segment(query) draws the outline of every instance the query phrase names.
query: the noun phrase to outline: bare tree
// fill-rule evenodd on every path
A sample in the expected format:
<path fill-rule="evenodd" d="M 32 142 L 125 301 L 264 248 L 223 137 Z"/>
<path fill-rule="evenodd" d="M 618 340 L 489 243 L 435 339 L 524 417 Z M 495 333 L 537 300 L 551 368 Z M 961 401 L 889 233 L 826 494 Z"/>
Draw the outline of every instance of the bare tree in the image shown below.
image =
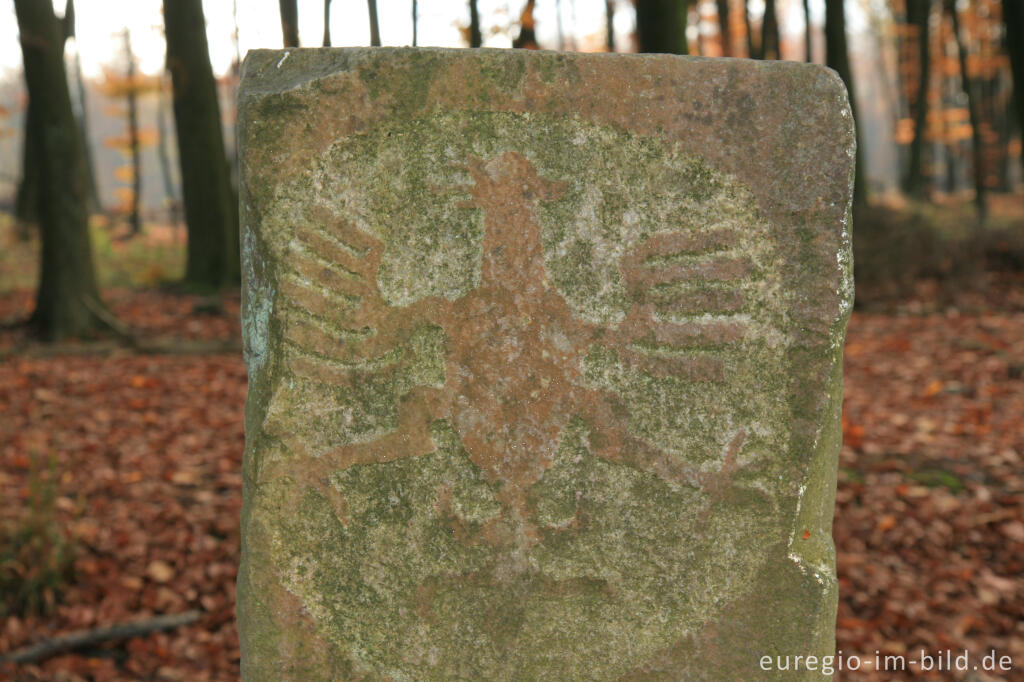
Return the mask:
<path fill-rule="evenodd" d="M 805 21 L 804 41 L 805 53 L 805 61 L 809 63 L 813 61 L 812 46 L 812 25 L 809 0 L 803 0 L 803 9 Z"/>
<path fill-rule="evenodd" d="M 129 222 L 132 234 L 141 234 L 140 206 L 142 173 L 141 172 L 138 114 L 136 73 L 135 72 L 135 58 L 132 49 L 129 29 L 125 28 L 123 35 L 125 56 L 127 67 L 126 97 L 128 108 L 128 145 L 131 158 L 132 178 L 132 192 L 129 215 Z"/>
<path fill-rule="evenodd" d="M 26 110 L 22 152 L 22 172 L 15 199 L 15 215 L 26 228 L 23 232 L 23 238 L 28 239 L 27 224 L 38 220 L 38 206 L 40 199 L 40 189 L 39 166 L 33 146 L 29 141 L 34 133 L 32 129 L 37 119 L 31 112 L 31 101 Z M 75 25 L 73 0 L 68 0 L 63 20 L 59 21 L 61 41 L 59 47 L 62 60 L 67 39 L 74 36 L 74 25 Z"/>
<path fill-rule="evenodd" d="M 539 49 L 535 32 L 535 21 L 534 16 L 535 4 L 535 0 L 527 0 L 519 18 L 520 30 L 518 35 L 513 41 L 513 48 L 522 49 Z"/>
<path fill-rule="evenodd" d="M 371 46 L 380 46 L 381 44 L 378 19 L 377 6 L 376 0 L 368 0 L 369 21 Z"/>
<path fill-rule="evenodd" d="M 825 0 L 826 16 L 825 26 L 826 46 L 826 64 L 837 72 L 847 86 L 850 109 L 855 121 L 859 121 L 857 113 L 855 90 L 852 71 L 849 60 L 845 24 L 845 8 L 843 0 Z M 854 200 L 858 206 L 866 203 L 866 188 L 864 183 L 862 146 L 859 142 L 860 134 L 858 127 L 858 140 L 855 167 Z"/>
<path fill-rule="evenodd" d="M 37 117 L 33 114 L 30 101 L 26 107 L 22 147 L 21 175 L 19 179 L 15 197 L 15 216 L 21 226 L 21 238 L 26 241 L 31 237 L 30 224 L 38 220 L 38 209 L 40 193 L 39 188 L 39 170 L 34 148 L 31 140 L 34 135 L 32 128 Z"/>
<path fill-rule="evenodd" d="M 279 0 L 280 14 L 283 37 L 283 44 L 286 48 L 299 46 L 298 20 L 297 13 L 297 0 Z"/>
<path fill-rule="evenodd" d="M 689 1 L 684 0 L 636 0 L 637 32 L 640 51 L 645 52 L 679 54 L 688 54 L 686 27 Z"/>
<path fill-rule="evenodd" d="M 38 165 L 40 197 L 37 207 L 42 241 L 39 285 L 34 313 L 30 321 L 44 338 L 55 340 L 88 333 L 103 326 L 109 315 L 100 302 L 93 265 L 88 229 L 87 192 L 83 141 L 73 113 L 63 58 L 65 32 L 54 14 L 51 0 L 14 0 L 23 58 L 25 80 L 30 101 L 31 135 L 27 140 Z"/>
<path fill-rule="evenodd" d="M 478 48 L 482 46 L 482 38 L 480 26 L 480 18 L 478 9 L 477 0 L 468 0 L 470 17 L 469 36 L 469 46 L 472 48 Z"/>
<path fill-rule="evenodd" d="M 614 25 L 615 4 L 614 0 L 605 0 L 605 13 L 606 35 L 606 50 L 610 53 L 616 52 Z"/>
<path fill-rule="evenodd" d="M 762 59 L 777 60 L 781 58 L 780 49 L 780 39 L 775 0 L 766 0 L 764 14 L 762 20 L 762 26 L 761 55 Z"/>
<path fill-rule="evenodd" d="M 240 67 L 242 59 L 240 52 L 239 30 L 238 17 L 238 0 L 232 0 L 232 18 L 233 22 L 232 43 L 234 54 L 233 62 L 231 67 L 233 76 L 237 79 L 240 73 Z"/>
<path fill-rule="evenodd" d="M 759 51 L 759 46 L 755 41 L 755 35 L 753 31 L 751 23 L 749 6 L 747 0 L 743 0 L 744 20 L 747 42 L 747 57 L 757 59 L 762 57 Z"/>
<path fill-rule="evenodd" d="M 578 49 L 576 39 L 577 20 L 575 0 L 568 0 L 569 8 L 569 20 L 568 43 L 568 49 L 575 51 Z"/>
<path fill-rule="evenodd" d="M 731 56 L 732 52 L 729 17 L 730 15 L 730 0 L 717 0 L 717 14 L 719 26 L 722 54 L 724 56 Z"/>
<path fill-rule="evenodd" d="M 946 7 L 952 22 L 952 30 L 957 49 L 962 88 L 967 100 L 969 117 L 972 133 L 972 160 L 975 190 L 975 200 L 978 213 L 979 223 L 984 221 L 987 216 L 984 152 L 981 136 L 981 123 L 977 97 L 972 85 L 968 69 L 966 47 L 962 36 L 959 15 L 954 0 L 947 0 Z"/>
<path fill-rule="evenodd" d="M 564 51 L 566 46 L 564 28 L 563 26 L 561 0 L 555 0 L 556 33 L 558 44 L 558 50 Z"/>
<path fill-rule="evenodd" d="M 1005 32 L 1005 40 L 1010 59 L 1013 85 L 1013 97 L 1015 101 L 1018 129 L 1024 138 L 1024 4 L 1011 0 L 1007 0 L 1002 3 L 1003 20 Z M 1024 163 L 1024 153 L 1020 158 Z"/>
<path fill-rule="evenodd" d="M 81 59 L 76 39 L 76 51 L 74 61 L 74 74 L 79 108 L 78 121 L 82 136 L 89 195 L 89 211 L 102 211 L 102 205 L 99 194 L 88 130 L 88 117 L 87 94 L 81 67 Z M 66 38 L 76 38 L 75 19 L 75 13 L 73 0 L 67 0 L 63 21 L 62 21 Z"/>
<path fill-rule="evenodd" d="M 700 28 L 699 0 L 695 0 L 694 4 L 689 4 L 687 11 L 688 15 L 687 21 L 687 25 L 695 27 L 696 39 L 696 50 L 694 52 L 692 43 L 688 44 L 688 51 L 697 56 L 704 56 L 707 54 L 706 49 L 706 44 L 704 32 Z"/>
<path fill-rule="evenodd" d="M 161 88 L 157 91 L 156 120 L 158 135 L 157 150 L 158 160 L 164 192 L 165 205 L 170 208 L 171 221 L 176 227 L 179 222 L 179 203 L 177 199 L 171 174 L 171 164 L 168 146 L 168 128 L 165 108 L 166 104 L 165 87 L 162 81 Z"/>
<path fill-rule="evenodd" d="M 203 288 L 216 288 L 236 282 L 239 276 L 237 203 L 230 179 L 230 172 L 225 151 L 216 86 L 210 62 L 201 0 L 164 0 L 164 11 L 167 46 L 167 66 L 172 78 L 175 120 L 188 235 L 186 283 Z"/>
<path fill-rule="evenodd" d="M 925 190 L 923 167 L 923 152 L 926 130 L 930 73 L 930 40 L 929 29 L 932 0 L 907 0 L 907 24 L 915 27 L 918 40 L 918 69 L 917 90 L 913 105 L 914 132 L 909 151 L 909 160 L 904 183 L 904 189 L 908 195 L 920 198 Z"/>
<path fill-rule="evenodd" d="M 330 24 L 330 10 L 331 0 L 324 0 L 324 30 L 322 43 L 323 47 L 331 47 Z"/>

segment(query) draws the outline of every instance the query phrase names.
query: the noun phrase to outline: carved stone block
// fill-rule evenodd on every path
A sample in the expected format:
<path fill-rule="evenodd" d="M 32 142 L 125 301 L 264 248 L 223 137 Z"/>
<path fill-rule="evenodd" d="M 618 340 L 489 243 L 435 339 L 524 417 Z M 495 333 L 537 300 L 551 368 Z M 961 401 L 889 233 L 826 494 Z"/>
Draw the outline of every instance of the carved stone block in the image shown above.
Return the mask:
<path fill-rule="evenodd" d="M 845 90 L 833 72 L 805 64 L 503 51 L 360 49 L 251 52 L 246 61 L 240 103 L 245 346 L 250 378 L 239 611 L 244 672 L 249 679 L 485 680 L 762 679 L 761 654 L 832 654 L 836 596 L 831 526 L 840 428 L 842 339 L 852 297 L 848 215 L 854 139 Z"/>

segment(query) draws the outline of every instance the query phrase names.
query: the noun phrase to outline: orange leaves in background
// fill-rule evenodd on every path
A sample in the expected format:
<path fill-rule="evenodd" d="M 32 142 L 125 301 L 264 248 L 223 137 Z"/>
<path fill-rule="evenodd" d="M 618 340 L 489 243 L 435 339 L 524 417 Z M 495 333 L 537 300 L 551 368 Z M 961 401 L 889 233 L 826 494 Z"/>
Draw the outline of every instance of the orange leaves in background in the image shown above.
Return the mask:
<path fill-rule="evenodd" d="M 844 445 L 858 451 L 861 448 L 865 431 L 864 427 L 858 425 L 852 424 L 844 413 L 842 419 L 843 441 Z"/>
<path fill-rule="evenodd" d="M 926 398 L 930 398 L 939 394 L 944 389 L 944 382 L 938 379 L 935 379 L 928 384 L 924 389 L 921 395 Z"/>
<path fill-rule="evenodd" d="M 850 323 L 845 361 L 844 435 L 834 527 L 840 596 L 836 647 L 859 654 L 956 648 L 980 656 L 992 649 L 1024 661 L 1024 643 L 1018 625 L 1024 618 L 1024 382 L 1014 368 L 1024 362 L 1024 312 L 1016 306 L 1013 311 L 904 317 L 856 313 Z M 838 680 L 889 680 L 893 673 L 860 672 L 837 676 Z"/>
<path fill-rule="evenodd" d="M 112 135 L 104 138 L 103 145 L 109 148 L 118 150 L 124 153 L 129 153 L 131 146 L 131 140 L 129 135 L 125 134 L 123 135 Z M 148 146 L 156 144 L 159 138 L 158 130 L 152 128 L 140 128 L 138 131 L 138 143 L 142 146 Z"/>
<path fill-rule="evenodd" d="M 133 78 L 107 70 L 104 75 L 100 88 L 103 93 L 112 98 L 123 98 L 133 91 L 137 94 L 159 92 L 163 86 L 162 76 L 136 73 Z"/>

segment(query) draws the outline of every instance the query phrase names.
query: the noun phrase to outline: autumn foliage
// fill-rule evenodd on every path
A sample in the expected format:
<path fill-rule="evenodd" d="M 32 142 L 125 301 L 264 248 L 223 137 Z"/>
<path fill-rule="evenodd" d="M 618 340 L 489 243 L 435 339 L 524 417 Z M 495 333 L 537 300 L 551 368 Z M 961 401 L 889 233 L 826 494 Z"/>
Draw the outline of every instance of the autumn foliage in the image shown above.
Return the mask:
<path fill-rule="evenodd" d="M 237 680 L 239 655 L 234 619 L 234 582 L 238 561 L 243 406 L 246 388 L 244 366 L 238 353 L 208 356 L 144 355 L 108 348 L 15 349 L 24 339 L 12 330 L 0 336 L 0 476 L 0 493 L 9 503 L 0 514 L 5 528 L 32 518 L 34 475 L 53 485 L 52 513 L 62 535 L 75 550 L 70 574 L 55 592 L 51 614 L 7 615 L 0 622 L 0 652 L 64 631 L 117 623 L 142 616 L 198 609 L 204 614 L 195 625 L 64 655 L 18 669 L 19 679 L 168 680 Z M 964 298 L 958 308 L 920 315 L 911 301 L 900 314 L 855 313 L 848 330 L 844 427 L 835 528 L 840 586 L 838 647 L 849 654 L 965 648 L 980 655 L 992 648 L 1024 662 L 1024 522 L 1024 433 L 1019 420 L 1024 411 L 1024 281 L 1010 277 L 987 298 Z M 203 314 L 200 299 L 118 289 L 108 296 L 115 313 L 149 335 L 174 335 L 186 341 L 238 338 L 237 299 L 228 301 L 224 314 Z M 31 299 L 23 292 L 0 296 L 0 319 L 22 315 Z M 844 679 L 901 679 L 900 675 L 859 672 Z"/>

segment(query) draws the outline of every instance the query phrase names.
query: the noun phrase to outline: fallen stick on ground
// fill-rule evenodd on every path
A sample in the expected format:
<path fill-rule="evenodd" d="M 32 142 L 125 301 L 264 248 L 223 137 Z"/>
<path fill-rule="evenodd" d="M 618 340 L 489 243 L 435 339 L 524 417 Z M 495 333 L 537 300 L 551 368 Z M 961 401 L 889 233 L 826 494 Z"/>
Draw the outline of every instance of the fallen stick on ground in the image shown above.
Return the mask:
<path fill-rule="evenodd" d="M 221 340 L 223 339 L 198 340 L 167 338 L 149 338 L 135 339 L 128 343 L 121 341 L 101 341 L 46 344 L 26 343 L 8 349 L 0 350 L 0 361 L 17 356 L 40 358 L 66 355 L 71 356 L 86 356 L 90 355 L 107 356 L 119 353 L 126 354 L 156 354 L 190 356 L 195 355 L 238 354 L 242 352 L 241 339 Z"/>
<path fill-rule="evenodd" d="M 148 634 L 155 631 L 173 629 L 194 623 L 202 616 L 200 611 L 193 610 L 182 613 L 166 615 L 104 627 L 73 631 L 8 653 L 0 657 L 0 662 L 30 663 L 40 661 L 58 654 L 90 646 L 109 641 L 127 639 Z"/>

